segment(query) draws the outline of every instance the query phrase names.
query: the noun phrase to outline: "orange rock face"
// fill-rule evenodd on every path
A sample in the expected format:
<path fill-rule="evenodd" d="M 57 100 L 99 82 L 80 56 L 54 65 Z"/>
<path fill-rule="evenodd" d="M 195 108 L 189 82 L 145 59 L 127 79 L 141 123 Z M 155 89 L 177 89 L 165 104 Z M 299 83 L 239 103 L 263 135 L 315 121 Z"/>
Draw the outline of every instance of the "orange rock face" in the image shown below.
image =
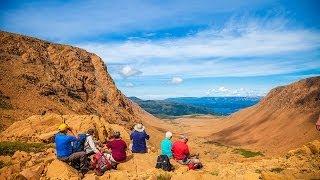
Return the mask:
<path fill-rule="evenodd" d="M 1 124 L 3 129 L 15 121 L 25 119 L 31 115 L 44 114 L 50 112 L 61 114 L 92 114 L 104 117 L 109 123 L 120 123 L 129 125 L 133 122 L 138 121 L 139 107 L 127 99 L 116 87 L 112 79 L 108 73 L 107 68 L 102 59 L 97 56 L 82 49 L 66 45 L 56 44 L 33 38 L 0 31 L 0 114 Z"/>

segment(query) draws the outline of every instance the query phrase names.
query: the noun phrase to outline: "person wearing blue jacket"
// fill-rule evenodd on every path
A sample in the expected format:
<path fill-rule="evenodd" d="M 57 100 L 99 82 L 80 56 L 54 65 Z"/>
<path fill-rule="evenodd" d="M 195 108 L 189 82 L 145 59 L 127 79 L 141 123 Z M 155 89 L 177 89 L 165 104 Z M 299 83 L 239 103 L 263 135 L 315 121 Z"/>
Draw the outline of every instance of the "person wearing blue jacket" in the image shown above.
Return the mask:
<path fill-rule="evenodd" d="M 55 140 L 56 154 L 58 159 L 67 163 L 71 162 L 71 164 L 75 165 L 75 164 L 80 166 L 78 167 L 74 167 L 79 170 L 83 173 L 87 173 L 89 166 L 86 153 L 83 151 L 77 152 L 73 152 L 73 150 L 72 143 L 73 143 L 79 139 L 75 136 L 68 135 L 67 133 L 70 132 L 74 134 L 69 126 L 64 123 L 59 126 L 59 131 L 60 132 L 55 135 Z"/>
<path fill-rule="evenodd" d="M 145 132 L 145 127 L 141 124 L 136 124 L 134 127 L 134 129 L 131 134 L 130 137 L 130 138 L 132 141 L 132 147 L 131 149 L 132 153 L 147 153 L 147 149 L 146 140 L 149 140 L 150 136 Z"/>
<path fill-rule="evenodd" d="M 172 137 L 172 133 L 168 131 L 168 132 L 165 133 L 165 138 L 162 140 L 160 145 L 161 149 L 161 155 L 166 155 L 170 158 L 172 158 L 172 143 L 171 139 Z"/>

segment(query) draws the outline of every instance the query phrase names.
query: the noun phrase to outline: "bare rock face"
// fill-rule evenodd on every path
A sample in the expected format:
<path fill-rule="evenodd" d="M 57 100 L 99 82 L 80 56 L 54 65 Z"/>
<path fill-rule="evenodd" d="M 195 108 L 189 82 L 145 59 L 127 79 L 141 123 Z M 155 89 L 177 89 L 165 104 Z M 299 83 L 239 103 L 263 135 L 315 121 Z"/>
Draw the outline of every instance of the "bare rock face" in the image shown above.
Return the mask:
<path fill-rule="evenodd" d="M 128 133 L 124 127 L 116 124 L 111 124 L 107 122 L 104 118 L 93 115 L 67 115 L 49 114 L 44 115 L 38 115 L 32 116 L 27 119 L 20 121 L 14 123 L 7 129 L 1 133 L 1 140 L 20 140 L 38 142 L 36 141 L 47 142 L 51 142 L 54 135 L 57 131 L 58 126 L 63 122 L 67 124 L 76 132 L 81 133 L 85 133 L 88 129 L 93 128 L 97 130 L 97 137 L 101 142 L 105 142 L 108 135 L 115 131 L 119 131 L 123 139 L 128 142 L 130 138 Z M 14 157 L 18 156 L 22 156 L 20 152 L 16 152 Z"/>
<path fill-rule="evenodd" d="M 22 120 L 32 115 L 39 114 L 53 113 L 62 114 L 92 114 L 104 117 L 109 123 L 120 123 L 129 125 L 138 120 L 137 115 L 139 107 L 126 98 L 116 87 L 112 79 L 108 73 L 107 68 L 101 58 L 82 49 L 66 45 L 56 44 L 25 36 L 0 31 L 0 114 L 1 124 L 3 129 L 15 121 Z"/>

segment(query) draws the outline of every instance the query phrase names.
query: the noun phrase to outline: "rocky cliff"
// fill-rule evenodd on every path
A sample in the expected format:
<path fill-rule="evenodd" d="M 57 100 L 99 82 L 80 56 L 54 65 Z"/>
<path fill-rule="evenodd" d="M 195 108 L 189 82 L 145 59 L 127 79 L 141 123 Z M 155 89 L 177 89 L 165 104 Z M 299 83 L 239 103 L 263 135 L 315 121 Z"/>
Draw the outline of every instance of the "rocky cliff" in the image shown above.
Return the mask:
<path fill-rule="evenodd" d="M 140 108 L 125 97 L 116 87 L 112 79 L 108 73 L 107 68 L 101 58 L 80 48 L 48 42 L 34 38 L 1 31 L 0 32 L 0 115 L 2 129 L 16 121 L 24 119 L 32 115 L 51 113 L 64 114 L 91 114 L 103 117 L 107 121 L 111 123 L 125 124 L 130 126 L 132 122 L 138 121 L 140 116 L 144 113 Z"/>

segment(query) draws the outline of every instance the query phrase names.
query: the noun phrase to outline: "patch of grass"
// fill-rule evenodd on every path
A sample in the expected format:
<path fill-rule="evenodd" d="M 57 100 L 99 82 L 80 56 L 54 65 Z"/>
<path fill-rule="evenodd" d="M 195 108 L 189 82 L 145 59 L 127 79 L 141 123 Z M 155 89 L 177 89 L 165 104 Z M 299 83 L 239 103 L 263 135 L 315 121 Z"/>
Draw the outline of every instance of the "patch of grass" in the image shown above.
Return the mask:
<path fill-rule="evenodd" d="M 218 176 L 219 174 L 220 173 L 216 170 L 209 173 L 214 176 Z"/>
<path fill-rule="evenodd" d="M 256 152 L 244 149 L 238 148 L 239 149 L 235 149 L 234 152 L 239 154 L 245 157 L 246 158 L 248 158 L 258 156 L 264 156 L 263 153 L 259 152 L 261 151 Z"/>
<path fill-rule="evenodd" d="M 2 161 L 0 161 L 0 169 L 2 169 L 4 167 L 12 165 L 11 161 L 10 163 L 6 163 Z"/>
<path fill-rule="evenodd" d="M 207 141 L 203 143 L 208 144 L 213 144 L 217 146 L 227 147 L 227 146 L 219 142 L 215 141 Z"/>
<path fill-rule="evenodd" d="M 278 167 L 274 168 L 273 167 L 270 171 L 275 173 L 279 173 L 283 171 L 285 169 Z"/>
<path fill-rule="evenodd" d="M 157 180 L 170 180 L 171 179 L 171 175 L 166 173 L 165 174 L 161 174 L 157 176 Z"/>
<path fill-rule="evenodd" d="M 261 174 L 262 171 L 260 169 L 256 169 L 255 172 L 256 173 Z"/>
<path fill-rule="evenodd" d="M 0 155 L 7 155 L 11 156 L 17 151 L 34 152 L 39 152 L 43 151 L 51 146 L 44 143 L 30 143 L 15 141 L 2 141 L 4 142 L 0 142 Z"/>
<path fill-rule="evenodd" d="M 2 161 L 0 161 L 0 169 L 4 167 L 5 167 L 5 163 Z"/>

